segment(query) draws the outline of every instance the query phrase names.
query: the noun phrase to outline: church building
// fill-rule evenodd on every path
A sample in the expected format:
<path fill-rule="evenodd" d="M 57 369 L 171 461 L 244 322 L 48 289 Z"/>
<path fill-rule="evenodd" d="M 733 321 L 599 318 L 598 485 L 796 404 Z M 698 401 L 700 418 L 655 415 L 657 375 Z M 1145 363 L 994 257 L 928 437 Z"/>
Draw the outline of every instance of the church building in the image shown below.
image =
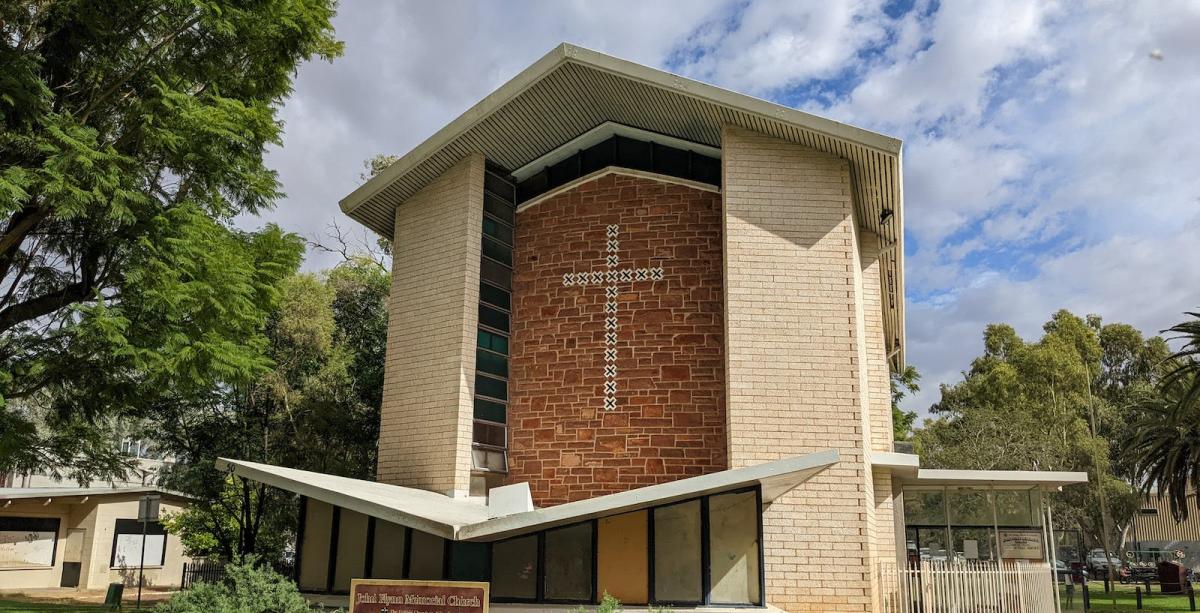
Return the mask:
<path fill-rule="evenodd" d="M 1042 526 L 1030 493 L 1082 481 L 1082 474 L 921 471 L 915 455 L 894 450 L 888 373 L 905 366 L 902 142 L 893 138 L 563 43 L 342 200 L 343 212 L 394 244 L 386 372 L 376 480 L 369 482 L 229 459 L 223 463 L 236 474 L 301 495 L 297 580 L 304 591 L 345 593 L 353 577 L 490 581 L 493 606 L 569 608 L 612 594 L 628 606 L 652 604 L 682 608 L 773 607 L 789 611 L 869 611 L 881 608 L 880 565 L 905 559 L 904 484 L 944 488 L 977 485 L 1023 491 L 1024 524 Z M 960 549 L 950 525 L 933 524 L 931 535 L 945 534 Z"/>

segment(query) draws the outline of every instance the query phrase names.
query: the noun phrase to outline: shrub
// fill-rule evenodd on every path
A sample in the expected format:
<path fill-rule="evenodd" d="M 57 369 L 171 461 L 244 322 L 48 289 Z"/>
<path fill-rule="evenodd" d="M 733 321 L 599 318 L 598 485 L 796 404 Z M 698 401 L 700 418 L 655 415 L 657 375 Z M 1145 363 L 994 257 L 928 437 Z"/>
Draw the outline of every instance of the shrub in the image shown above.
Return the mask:
<path fill-rule="evenodd" d="M 168 602 L 154 609 L 156 613 L 310 613 L 310 608 L 293 581 L 268 568 L 257 564 L 253 557 L 248 557 L 241 563 L 227 565 L 225 581 L 211 583 L 203 582 L 177 594 Z"/>

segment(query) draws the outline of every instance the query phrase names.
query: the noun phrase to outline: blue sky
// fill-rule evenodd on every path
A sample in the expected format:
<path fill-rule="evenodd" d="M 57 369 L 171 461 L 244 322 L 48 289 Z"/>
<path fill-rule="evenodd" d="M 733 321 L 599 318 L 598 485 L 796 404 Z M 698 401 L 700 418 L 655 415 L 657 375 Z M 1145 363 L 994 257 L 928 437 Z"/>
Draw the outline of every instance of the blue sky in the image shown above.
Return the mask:
<path fill-rule="evenodd" d="M 937 398 L 937 384 L 956 381 L 980 350 L 983 325 L 1004 321 L 1031 337 L 1058 307 L 1128 322 L 1154 334 L 1200 306 L 1200 13 L 1200 2 L 1088 3 L 1009 0 L 945 3 L 924 1 L 758 2 L 707 0 L 666 1 L 408 2 L 356 0 L 344 3 L 335 24 L 348 52 L 336 62 L 306 64 L 299 71 L 295 94 L 282 110 L 287 130 L 283 147 L 271 150 L 268 160 L 279 172 L 288 196 L 266 219 L 315 238 L 334 224 L 357 228 L 337 211 L 337 200 L 358 185 L 362 161 L 377 152 L 404 153 L 558 43 L 568 41 L 904 139 L 908 360 L 923 372 L 923 391 L 906 404 L 921 411 Z M 330 262 L 318 254 L 307 265 L 315 270 Z"/>

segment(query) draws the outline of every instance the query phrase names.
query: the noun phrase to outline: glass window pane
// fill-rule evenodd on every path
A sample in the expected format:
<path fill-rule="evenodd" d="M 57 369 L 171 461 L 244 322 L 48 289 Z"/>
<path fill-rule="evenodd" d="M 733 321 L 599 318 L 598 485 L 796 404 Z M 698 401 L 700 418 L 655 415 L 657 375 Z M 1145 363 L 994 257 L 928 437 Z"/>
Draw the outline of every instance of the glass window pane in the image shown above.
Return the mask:
<path fill-rule="evenodd" d="M 487 237 L 483 237 L 482 242 L 482 251 L 483 255 L 511 267 L 512 263 L 512 250 L 513 249 Z"/>
<path fill-rule="evenodd" d="M 958 525 L 989 526 L 993 524 L 992 510 L 987 491 L 966 489 L 948 489 L 949 501 L 950 524 Z"/>
<path fill-rule="evenodd" d="M 506 180 L 488 171 L 485 175 L 485 188 L 502 198 L 506 199 L 510 201 L 515 197 L 515 189 L 513 185 Z"/>
<path fill-rule="evenodd" d="M 475 378 L 475 393 L 484 396 L 501 400 L 507 400 L 507 386 L 506 382 L 477 374 Z"/>
<path fill-rule="evenodd" d="M 503 331 L 509 331 L 509 315 L 490 307 L 485 306 L 481 304 L 479 307 L 479 324 Z"/>
<path fill-rule="evenodd" d="M 500 472 L 507 472 L 506 457 L 505 452 L 497 450 L 476 448 L 472 449 L 473 469 Z"/>
<path fill-rule="evenodd" d="M 384 520 L 376 519 L 373 550 L 372 578 L 389 579 L 403 579 L 403 561 L 405 549 L 405 527 Z"/>
<path fill-rule="evenodd" d="M 943 490 L 915 490 L 905 489 L 903 493 L 906 525 L 946 525 L 944 498 Z"/>
<path fill-rule="evenodd" d="M 544 597 L 549 600 L 587 601 L 591 599 L 592 587 L 592 524 L 588 522 L 545 532 L 545 564 Z"/>
<path fill-rule="evenodd" d="M 496 262 L 486 259 L 481 259 L 480 264 L 480 271 L 481 279 L 485 280 L 494 285 L 506 290 L 511 288 L 511 280 L 512 272 L 510 268 Z"/>
<path fill-rule="evenodd" d="M 492 562 L 491 593 L 492 597 L 534 600 L 537 596 L 537 539 L 536 534 L 506 541 L 498 542 L 493 545 Z"/>
<path fill-rule="evenodd" d="M 488 545 L 484 543 L 455 541 L 449 543 L 449 573 L 448 580 L 459 581 L 488 581 Z"/>
<path fill-rule="evenodd" d="M 1034 525 L 1032 515 L 1030 511 L 1030 496 L 1028 491 L 999 490 L 994 493 L 996 498 L 997 524 L 1003 526 L 1027 526 Z"/>
<path fill-rule="evenodd" d="M 441 580 L 443 576 L 444 540 L 440 537 L 419 531 L 414 529 L 411 533 L 412 542 L 410 551 L 411 559 L 408 579 Z"/>
<path fill-rule="evenodd" d="M 492 237 L 508 245 L 513 245 L 513 229 L 508 225 L 500 222 L 495 219 L 485 215 L 483 219 L 483 231 L 485 235 Z"/>
<path fill-rule="evenodd" d="M 508 360 L 505 356 L 485 351 L 477 351 L 476 365 L 478 370 L 504 378 L 508 378 Z"/>
<path fill-rule="evenodd" d="M 480 398 L 474 398 L 474 418 L 500 423 L 506 423 L 506 408 L 504 404 Z"/>
<path fill-rule="evenodd" d="M 506 429 L 502 426 L 476 421 L 474 424 L 474 434 L 473 439 L 475 443 L 498 447 L 506 447 Z"/>
<path fill-rule="evenodd" d="M 511 298 L 509 292 L 506 291 L 489 284 L 480 282 L 480 301 L 493 305 L 505 310 L 511 310 Z"/>
<path fill-rule="evenodd" d="M 921 561 L 939 561 L 943 562 L 948 561 L 948 554 L 946 548 L 946 530 L 943 526 L 934 528 L 917 528 L 917 535 L 919 557 Z"/>
<path fill-rule="evenodd" d="M 481 348 L 490 350 L 504 355 L 508 355 L 508 338 L 502 335 L 483 330 L 477 330 L 477 346 Z"/>
<path fill-rule="evenodd" d="M 597 594 L 609 593 L 625 604 L 644 604 L 648 602 L 648 511 L 639 511 L 600 519 L 598 523 L 597 569 L 598 585 Z"/>
<path fill-rule="evenodd" d="M 992 546 L 994 537 L 990 528 L 953 528 L 951 533 L 954 543 L 954 561 L 963 561 L 992 560 Z"/>
<path fill-rule="evenodd" d="M 725 604 L 758 604 L 760 600 L 760 583 L 758 525 L 759 514 L 756 493 L 751 491 L 738 493 L 718 495 L 709 498 L 709 538 L 711 573 L 711 602 Z"/>
<path fill-rule="evenodd" d="M 703 600 L 701 580 L 701 533 L 700 500 L 653 509 L 654 531 L 654 589 L 653 600 L 657 602 L 682 602 L 697 603 Z"/>
<path fill-rule="evenodd" d="M 502 199 L 490 194 L 485 194 L 484 201 L 484 210 L 502 221 L 511 225 L 513 221 L 514 212 L 512 206 Z"/>

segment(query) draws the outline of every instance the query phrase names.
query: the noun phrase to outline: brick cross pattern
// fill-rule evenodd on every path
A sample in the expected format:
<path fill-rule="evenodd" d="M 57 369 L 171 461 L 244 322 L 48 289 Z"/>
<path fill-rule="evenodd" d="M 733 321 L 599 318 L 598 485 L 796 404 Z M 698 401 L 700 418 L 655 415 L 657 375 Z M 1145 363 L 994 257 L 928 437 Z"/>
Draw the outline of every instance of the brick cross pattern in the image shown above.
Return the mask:
<path fill-rule="evenodd" d="M 619 225 L 607 225 L 606 234 L 606 270 L 596 270 L 567 273 L 563 275 L 563 286 L 604 285 L 606 299 L 605 306 L 605 329 L 604 372 L 605 376 L 603 409 L 610 411 L 617 409 L 617 381 L 616 350 L 618 325 L 617 317 L 619 289 L 618 284 L 662 280 L 664 275 L 662 267 L 644 268 L 619 268 Z"/>

